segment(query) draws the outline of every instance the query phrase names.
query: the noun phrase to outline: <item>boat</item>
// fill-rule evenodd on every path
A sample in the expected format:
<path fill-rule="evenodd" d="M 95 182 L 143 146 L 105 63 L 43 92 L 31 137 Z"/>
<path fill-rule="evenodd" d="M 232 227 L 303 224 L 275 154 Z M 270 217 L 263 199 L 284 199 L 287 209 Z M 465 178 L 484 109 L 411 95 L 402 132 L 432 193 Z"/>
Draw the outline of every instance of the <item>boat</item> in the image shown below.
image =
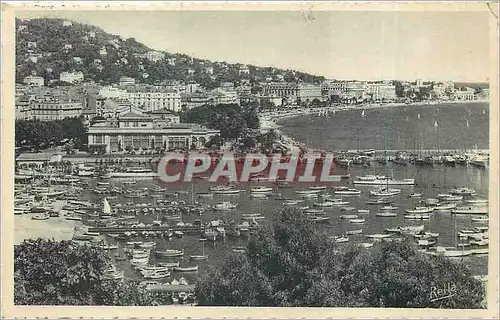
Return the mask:
<path fill-rule="evenodd" d="M 476 194 L 476 191 L 473 189 L 468 188 L 464 187 L 462 188 L 457 188 L 450 191 L 451 194 L 456 195 L 460 195 L 471 196 Z"/>
<path fill-rule="evenodd" d="M 311 221 L 317 223 L 327 223 L 331 220 L 330 219 L 329 217 L 319 216 L 313 216 L 312 218 L 311 216 Z"/>
<path fill-rule="evenodd" d="M 160 251 L 155 251 L 155 254 L 159 256 L 166 257 L 182 257 L 184 254 L 184 250 L 166 249 L 168 250 Z"/>
<path fill-rule="evenodd" d="M 172 270 L 178 272 L 197 272 L 198 270 L 198 266 L 188 266 L 184 267 L 178 266 L 174 266 L 176 267 L 172 267 Z"/>
<path fill-rule="evenodd" d="M 380 198 L 376 199 L 372 199 L 367 201 L 366 204 L 371 205 L 386 204 L 390 204 L 394 201 L 392 199 Z"/>
<path fill-rule="evenodd" d="M 69 215 L 65 216 L 66 221 L 67 220 L 76 221 L 82 221 L 82 217 L 80 216 L 70 215 Z"/>
<path fill-rule="evenodd" d="M 230 202 L 225 201 L 225 202 L 220 203 L 216 204 L 213 206 L 214 210 L 219 210 L 223 211 L 228 210 L 232 210 L 236 208 L 237 206 L 237 205 Z"/>
<path fill-rule="evenodd" d="M 416 207 L 413 209 L 405 209 L 405 212 L 408 213 L 412 214 L 421 213 L 429 213 L 433 212 L 434 208 L 432 207 Z"/>
<path fill-rule="evenodd" d="M 233 194 L 238 194 L 243 191 L 242 190 L 229 187 L 230 188 L 226 188 L 218 190 L 212 191 L 216 194 L 228 195 Z"/>
<path fill-rule="evenodd" d="M 426 219 L 430 219 L 430 214 L 423 213 L 419 214 L 418 213 L 414 214 L 405 214 L 404 217 L 405 219 L 416 220 Z"/>
<path fill-rule="evenodd" d="M 41 214 L 36 214 L 31 217 L 32 220 L 46 220 L 50 218 L 49 214 L 45 213 L 39 213 Z"/>
<path fill-rule="evenodd" d="M 466 203 L 472 205 L 476 205 L 487 206 L 488 204 L 488 200 L 482 199 L 470 199 L 465 201 Z"/>
<path fill-rule="evenodd" d="M 476 218 L 471 218 L 472 223 L 473 222 L 482 223 L 488 223 L 489 221 L 488 217 L 474 217 Z"/>
<path fill-rule="evenodd" d="M 392 234 L 369 234 L 371 235 L 366 235 L 367 238 L 376 239 L 382 239 L 387 238 L 392 236 Z"/>
<path fill-rule="evenodd" d="M 389 206 L 383 206 L 382 205 L 381 210 L 397 210 L 398 208 L 399 207 L 395 207 L 391 205 L 387 205 Z"/>
<path fill-rule="evenodd" d="M 178 262 L 158 262 L 159 267 L 160 266 L 163 266 L 169 268 L 170 268 L 174 267 L 179 266 L 180 263 Z"/>
<path fill-rule="evenodd" d="M 259 187 L 254 187 L 249 190 L 253 193 L 268 193 L 273 191 L 273 188 L 269 187 L 261 186 L 257 186 Z"/>
<path fill-rule="evenodd" d="M 377 188 L 379 189 L 372 190 L 370 191 L 370 195 L 373 196 L 383 196 L 381 197 L 392 196 L 397 195 L 401 193 L 401 190 L 399 189 L 381 188 Z"/>
<path fill-rule="evenodd" d="M 340 206 L 349 204 L 349 202 L 343 201 L 341 199 L 337 200 L 338 199 L 335 199 L 331 200 L 327 200 L 322 202 L 314 203 L 314 206 L 321 207 L 325 207 Z"/>
<path fill-rule="evenodd" d="M 316 190 L 312 189 L 310 190 L 296 190 L 295 192 L 300 195 L 306 195 L 317 194 L 321 192 L 323 190 Z"/>
<path fill-rule="evenodd" d="M 349 223 L 356 224 L 361 224 L 365 223 L 365 219 L 351 219 L 350 218 Z"/>
<path fill-rule="evenodd" d="M 147 168 L 135 167 L 131 167 L 122 172 L 111 172 L 107 174 L 111 178 L 153 178 L 158 177 L 158 173 L 151 170 L 151 169 Z"/>
<path fill-rule="evenodd" d="M 360 195 L 361 193 L 361 191 L 356 189 L 351 188 L 347 188 L 349 189 L 335 191 L 334 190 L 335 194 L 344 195 Z"/>
<path fill-rule="evenodd" d="M 472 206 L 461 206 L 463 207 L 458 207 L 450 211 L 454 214 L 488 214 L 488 207 Z"/>
<path fill-rule="evenodd" d="M 345 232 L 347 236 L 348 235 L 353 235 L 362 234 L 363 230 L 362 229 L 358 229 L 356 230 L 350 230 Z"/>
<path fill-rule="evenodd" d="M 318 191 L 326 190 L 327 186 L 323 186 L 318 185 L 314 186 L 310 186 L 309 189 L 309 190 Z"/>
<path fill-rule="evenodd" d="M 191 255 L 190 258 L 192 260 L 198 261 L 202 260 L 206 260 L 208 259 L 208 255 Z"/>
<path fill-rule="evenodd" d="M 452 203 L 440 203 L 435 206 L 433 211 L 436 212 L 449 212 L 453 209 L 456 208 L 456 204 Z"/>
<path fill-rule="evenodd" d="M 357 219 L 358 217 L 357 215 L 353 214 L 348 214 L 344 215 L 342 215 L 341 214 L 340 219 Z"/>
<path fill-rule="evenodd" d="M 152 270 L 154 271 L 147 271 L 142 273 L 143 277 L 146 279 L 158 279 L 165 278 L 170 276 L 170 271 L 166 270 L 162 270 L 158 271 Z"/>
<path fill-rule="evenodd" d="M 370 212 L 370 210 L 368 209 L 360 209 L 356 212 L 358 212 L 358 214 L 369 214 Z"/>
<path fill-rule="evenodd" d="M 205 193 L 198 193 L 197 195 L 202 198 L 213 198 L 214 194 L 209 192 Z"/>
<path fill-rule="evenodd" d="M 375 216 L 380 217 L 397 217 L 397 213 L 393 212 L 380 212 L 375 214 L 377 215 Z"/>
<path fill-rule="evenodd" d="M 393 179 L 392 178 L 372 176 L 373 177 L 360 179 L 353 181 L 354 184 L 363 185 L 414 185 L 415 183 L 415 179 L 403 179 L 399 180 Z"/>
<path fill-rule="evenodd" d="M 421 197 L 422 194 L 420 193 L 412 193 L 408 196 L 411 198 L 416 198 Z"/>
<path fill-rule="evenodd" d="M 345 236 L 335 236 L 331 238 L 337 243 L 342 243 L 349 242 L 349 238 Z"/>

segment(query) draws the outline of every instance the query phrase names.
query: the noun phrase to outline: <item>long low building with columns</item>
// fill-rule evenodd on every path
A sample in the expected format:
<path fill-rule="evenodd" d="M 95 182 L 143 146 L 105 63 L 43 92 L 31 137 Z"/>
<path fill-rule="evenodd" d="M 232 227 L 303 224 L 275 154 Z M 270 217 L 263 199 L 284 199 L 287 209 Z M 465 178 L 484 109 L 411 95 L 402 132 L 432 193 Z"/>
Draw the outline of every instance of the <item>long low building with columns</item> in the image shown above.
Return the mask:
<path fill-rule="evenodd" d="M 130 112 L 115 118 L 95 122 L 88 128 L 88 145 L 90 150 L 107 153 L 111 153 L 120 152 L 128 150 L 156 150 L 161 149 L 166 150 L 202 148 L 211 137 L 221 134 L 219 130 L 210 129 L 197 124 L 183 123 L 170 123 L 160 118 L 152 116 Z"/>

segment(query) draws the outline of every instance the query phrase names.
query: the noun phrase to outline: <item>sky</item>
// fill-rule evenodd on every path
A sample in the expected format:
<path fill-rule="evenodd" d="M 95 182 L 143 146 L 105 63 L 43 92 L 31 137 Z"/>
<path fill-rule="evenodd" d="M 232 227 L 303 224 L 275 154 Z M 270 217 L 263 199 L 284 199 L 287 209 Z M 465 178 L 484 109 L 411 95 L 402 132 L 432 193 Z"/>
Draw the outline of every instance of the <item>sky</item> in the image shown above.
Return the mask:
<path fill-rule="evenodd" d="M 347 11 L 311 12 L 308 20 L 303 13 L 288 11 L 42 11 L 26 12 L 17 13 L 18 18 L 32 18 L 45 17 L 62 18 L 100 27 L 107 32 L 125 37 L 132 37 L 153 49 L 191 55 L 197 58 L 298 70 L 335 79 L 381 80 L 386 79 L 411 80 L 418 79 L 439 81 L 450 80 L 457 81 L 486 82 L 489 75 L 488 65 L 489 57 L 489 17 L 487 11 L 463 12 L 407 12 Z"/>

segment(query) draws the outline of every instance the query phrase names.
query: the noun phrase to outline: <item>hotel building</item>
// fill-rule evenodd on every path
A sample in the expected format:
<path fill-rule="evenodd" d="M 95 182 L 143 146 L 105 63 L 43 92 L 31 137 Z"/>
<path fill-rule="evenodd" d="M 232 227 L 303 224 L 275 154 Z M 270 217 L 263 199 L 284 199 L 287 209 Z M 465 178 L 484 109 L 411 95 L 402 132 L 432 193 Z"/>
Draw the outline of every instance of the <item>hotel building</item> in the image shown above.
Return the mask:
<path fill-rule="evenodd" d="M 61 120 L 65 118 L 77 117 L 81 115 L 83 107 L 81 102 L 63 101 L 35 101 L 30 103 L 30 118 L 35 120 L 36 119 L 43 121 L 48 121 Z"/>
<path fill-rule="evenodd" d="M 281 98 L 299 98 L 304 100 L 322 99 L 321 87 L 319 85 L 307 84 L 283 83 L 271 83 L 263 85 L 263 95 Z"/>
<path fill-rule="evenodd" d="M 165 92 L 128 92 L 126 96 L 126 100 L 127 98 L 133 106 L 140 108 L 146 111 L 152 111 L 160 109 L 167 109 L 172 111 L 177 112 L 181 110 L 181 95 L 176 91 L 169 91 Z"/>
<path fill-rule="evenodd" d="M 213 130 L 196 124 L 180 123 L 170 123 L 159 117 L 132 112 L 130 112 L 115 119 L 110 119 L 97 122 L 90 126 L 88 130 L 88 144 L 90 150 L 107 153 L 120 152 L 126 150 L 148 150 L 159 149 L 170 150 L 181 149 L 202 148 L 211 137 L 220 134 L 220 130 Z"/>

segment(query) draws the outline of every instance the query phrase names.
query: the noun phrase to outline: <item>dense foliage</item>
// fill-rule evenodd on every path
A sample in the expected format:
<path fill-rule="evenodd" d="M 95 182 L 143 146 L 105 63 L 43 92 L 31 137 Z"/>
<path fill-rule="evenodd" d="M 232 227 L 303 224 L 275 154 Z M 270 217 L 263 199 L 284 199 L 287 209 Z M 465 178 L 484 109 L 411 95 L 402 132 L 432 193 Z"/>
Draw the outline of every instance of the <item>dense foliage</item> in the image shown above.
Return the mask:
<path fill-rule="evenodd" d="M 233 306 L 291 306 L 340 307 L 387 307 L 480 308 L 485 294 L 482 283 L 471 276 L 466 266 L 442 257 L 430 257 L 419 252 L 413 243 L 408 240 L 398 243 L 381 243 L 368 250 L 355 247 L 341 247 L 333 242 L 310 221 L 293 209 L 287 209 L 276 215 L 272 224 L 258 230 L 249 241 L 246 254 L 232 257 L 219 269 L 215 269 L 197 285 L 197 296 L 200 305 Z M 455 285 L 455 295 L 450 298 L 431 302 L 431 295 L 433 288 L 441 288 L 450 284 Z"/>
<path fill-rule="evenodd" d="M 75 23 L 70 26 L 63 26 L 63 19 L 34 19 L 23 21 L 16 19 L 16 27 L 18 31 L 16 37 L 16 81 L 21 83 L 23 78 L 33 72 L 44 77 L 46 81 L 57 80 L 61 71 L 82 71 L 86 80 L 92 80 L 105 84 L 118 83 L 120 76 L 130 76 L 147 83 L 154 83 L 165 80 L 194 81 L 209 89 L 217 87 L 223 82 L 233 82 L 238 83 L 244 79 L 249 81 L 252 85 L 269 78 L 273 79 L 276 74 L 282 74 L 287 81 L 319 82 L 325 78 L 291 70 L 285 70 L 269 67 L 248 66 L 250 74 L 239 74 L 241 64 L 232 64 L 224 62 L 213 62 L 206 60 L 196 59 L 183 54 L 175 54 L 165 53 L 165 59 L 154 62 L 142 57 L 136 56 L 152 50 L 132 38 L 126 39 L 106 33 L 102 29 L 92 26 Z M 28 60 L 34 54 L 42 54 L 35 63 Z M 28 42 L 37 42 L 37 48 L 28 48 Z M 100 48 L 106 48 L 107 55 L 100 55 Z M 73 57 L 80 57 L 82 62 L 74 61 Z M 95 32 L 95 37 L 90 37 L 88 32 Z M 65 49 L 65 44 L 70 44 L 73 48 Z M 20 25 L 26 26 L 26 30 L 19 30 Z M 172 64 L 168 59 L 176 59 Z M 190 73 L 189 69 L 194 70 L 194 74 Z M 100 62 L 96 63 L 97 58 Z"/>
<path fill-rule="evenodd" d="M 221 132 L 221 138 L 224 140 L 233 140 L 241 137 L 251 129 L 255 129 L 259 128 L 259 121 L 256 108 L 244 108 L 236 104 L 220 104 L 214 106 L 210 105 L 206 105 L 183 111 L 180 115 L 181 122 L 197 123 L 214 129 L 219 129 Z"/>
<path fill-rule="evenodd" d="M 109 258 L 103 250 L 88 246 L 75 246 L 70 241 L 54 242 L 56 241 L 38 239 L 26 241 L 14 247 L 14 301 L 16 305 L 114 305 L 118 306 L 135 305 L 158 305 L 166 303 L 162 297 L 139 288 L 135 283 L 112 280 L 107 280 L 104 276 L 104 272 L 109 266 Z"/>
<path fill-rule="evenodd" d="M 78 118 L 67 118 L 60 120 L 53 121 L 27 120 L 16 120 L 15 125 L 15 142 L 16 146 L 29 146 L 36 149 L 50 147 L 48 146 L 59 145 L 65 139 L 72 140 L 74 148 L 81 148 L 87 146 L 87 131 L 82 118 Z"/>

